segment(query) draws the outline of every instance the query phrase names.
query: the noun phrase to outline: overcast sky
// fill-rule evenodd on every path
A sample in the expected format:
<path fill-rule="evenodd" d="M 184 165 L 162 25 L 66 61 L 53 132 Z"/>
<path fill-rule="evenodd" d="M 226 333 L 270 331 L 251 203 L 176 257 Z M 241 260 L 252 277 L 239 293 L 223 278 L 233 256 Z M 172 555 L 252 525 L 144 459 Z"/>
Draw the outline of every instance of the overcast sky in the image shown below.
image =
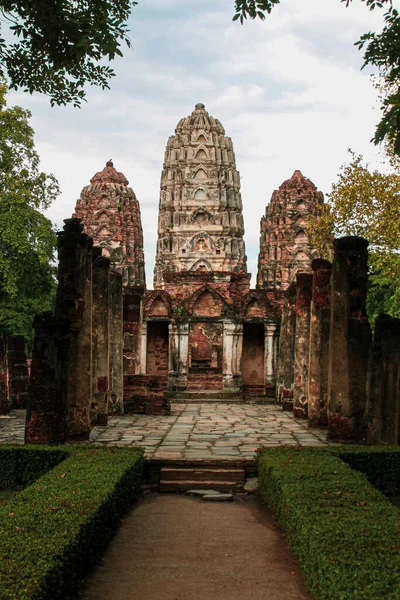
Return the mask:
<path fill-rule="evenodd" d="M 322 191 L 328 193 L 342 163 L 348 159 L 348 147 L 364 155 L 372 163 L 378 160 L 376 151 L 370 142 L 380 115 L 375 92 L 367 70 L 361 72 L 362 56 L 353 43 L 366 31 L 381 29 L 382 11 L 371 12 L 358 0 L 348 8 L 338 0 L 284 0 L 264 22 L 233 23 L 234 0 L 140 0 L 129 22 L 132 48 L 112 64 L 116 74 L 108 91 L 89 89 L 86 103 L 80 110 L 69 107 L 50 107 L 48 99 L 39 95 L 31 97 L 22 93 L 10 93 L 9 104 L 18 104 L 32 111 L 37 146 L 43 171 L 55 173 L 63 193 L 47 214 L 61 228 L 63 218 L 70 217 L 83 186 L 112 158 L 117 169 L 125 174 L 140 201 L 145 242 L 146 271 L 149 288 L 152 284 L 156 238 L 160 177 L 166 141 L 180 119 L 191 113 L 196 103 L 203 102 L 210 114 L 220 120 L 233 141 L 238 169 L 241 175 L 245 225 L 245 238 L 249 270 L 254 276 L 257 265 L 260 220 L 274 190 L 298 168 Z"/>

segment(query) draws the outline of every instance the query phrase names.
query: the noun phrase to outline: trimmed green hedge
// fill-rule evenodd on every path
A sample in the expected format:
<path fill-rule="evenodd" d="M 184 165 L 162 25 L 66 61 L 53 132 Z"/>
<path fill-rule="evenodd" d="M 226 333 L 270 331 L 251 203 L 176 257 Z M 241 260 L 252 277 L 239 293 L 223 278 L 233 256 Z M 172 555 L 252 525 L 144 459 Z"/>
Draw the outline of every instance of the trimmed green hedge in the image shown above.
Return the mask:
<path fill-rule="evenodd" d="M 0 599 L 5 600 L 64 600 L 74 594 L 82 578 L 100 557 L 118 525 L 123 515 L 137 497 L 140 489 L 144 462 L 142 448 L 90 448 L 86 446 L 63 447 L 62 450 L 29 448 L 24 446 L 25 454 L 15 447 L 15 460 L 25 464 L 24 478 L 29 481 L 29 455 L 32 451 L 34 473 L 40 472 L 38 457 L 48 466 L 53 460 L 60 463 L 16 495 L 14 499 L 0 508 Z M 6 460 L 11 464 L 10 454 L 4 459 L 4 450 L 0 447 L 0 460 Z"/>
<path fill-rule="evenodd" d="M 360 471 L 365 474 L 370 482 L 385 495 L 390 496 L 400 496 L 400 447 L 379 446 L 373 447 L 351 446 L 338 449 L 340 457 L 354 469 Z"/>
<path fill-rule="evenodd" d="M 313 448 L 284 448 L 267 449 L 261 452 L 258 463 L 260 492 L 262 497 L 274 510 L 280 523 L 286 531 L 289 544 L 301 567 L 306 585 L 316 600 L 391 600 L 400 599 L 400 537 L 399 532 L 400 512 L 376 489 L 368 481 L 366 475 L 354 470 L 340 458 L 339 451 Z M 361 452 L 347 450 L 343 454 L 346 460 L 358 462 L 351 456 L 361 456 Z"/>
<path fill-rule="evenodd" d="M 66 459 L 71 454 L 68 450 L 48 446 L 2 445 L 0 449 L 0 490 L 10 489 L 18 487 L 26 487 L 53 468 L 62 461 Z"/>

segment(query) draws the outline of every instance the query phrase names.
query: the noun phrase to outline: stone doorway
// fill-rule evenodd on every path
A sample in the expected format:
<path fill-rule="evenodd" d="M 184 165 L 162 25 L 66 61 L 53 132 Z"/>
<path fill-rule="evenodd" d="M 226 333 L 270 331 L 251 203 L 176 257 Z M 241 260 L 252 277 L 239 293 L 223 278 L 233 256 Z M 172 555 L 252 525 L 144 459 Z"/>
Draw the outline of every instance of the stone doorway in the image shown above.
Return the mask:
<path fill-rule="evenodd" d="M 158 375 L 163 376 L 168 375 L 169 351 L 169 345 L 168 322 L 158 321 L 148 321 L 147 326 L 147 348 L 146 373 L 150 375 Z"/>
<path fill-rule="evenodd" d="M 264 369 L 265 358 L 264 323 L 244 323 L 243 328 L 243 340 L 242 363 L 242 382 L 244 386 L 263 386 L 265 382 L 265 367 Z"/>
<path fill-rule="evenodd" d="M 223 344 L 222 340 L 223 328 L 222 323 L 198 322 L 190 324 L 189 345 L 189 366 L 188 389 L 204 389 L 209 390 L 214 389 L 218 390 L 222 389 L 222 374 Z"/>

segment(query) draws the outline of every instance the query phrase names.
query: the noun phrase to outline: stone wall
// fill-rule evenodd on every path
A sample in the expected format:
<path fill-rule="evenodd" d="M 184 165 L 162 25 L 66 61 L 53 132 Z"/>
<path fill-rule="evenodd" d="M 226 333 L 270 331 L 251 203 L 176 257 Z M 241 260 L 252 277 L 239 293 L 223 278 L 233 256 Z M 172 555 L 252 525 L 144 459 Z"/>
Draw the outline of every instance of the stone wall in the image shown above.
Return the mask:
<path fill-rule="evenodd" d="M 166 396 L 167 380 L 167 376 L 141 375 L 126 375 L 124 386 L 124 399 L 125 411 L 128 413 L 135 413 L 153 415 L 170 413 L 170 401 Z"/>
<path fill-rule="evenodd" d="M 13 409 L 27 409 L 28 399 L 29 373 L 26 352 L 26 346 L 24 337 L 19 334 L 14 336 L 9 336 L 8 341 L 7 361 L 8 367 L 8 386 L 10 407 Z"/>
<path fill-rule="evenodd" d="M 6 350 L 4 338 L 0 337 L 0 415 L 4 415 L 8 414 L 9 409 L 8 394 L 8 376 L 7 371 Z"/>

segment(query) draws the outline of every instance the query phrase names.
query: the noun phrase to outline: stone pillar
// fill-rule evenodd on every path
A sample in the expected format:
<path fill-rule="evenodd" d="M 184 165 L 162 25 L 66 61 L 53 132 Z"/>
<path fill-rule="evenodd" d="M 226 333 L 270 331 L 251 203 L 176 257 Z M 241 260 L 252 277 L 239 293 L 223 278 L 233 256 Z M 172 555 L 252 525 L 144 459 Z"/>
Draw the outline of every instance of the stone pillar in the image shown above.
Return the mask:
<path fill-rule="evenodd" d="M 266 395 L 274 397 L 276 389 L 275 353 L 275 347 L 276 331 L 277 327 L 275 323 L 265 323 L 265 339 L 264 343 L 265 363 L 265 383 Z"/>
<path fill-rule="evenodd" d="M 294 350 L 296 323 L 296 315 L 294 307 L 294 301 L 295 287 L 293 284 L 285 294 L 281 323 L 278 351 L 277 372 L 277 402 L 282 405 L 282 409 L 288 411 L 292 411 L 293 405 L 294 373 Z"/>
<path fill-rule="evenodd" d="M 133 375 L 138 373 L 138 371 L 142 372 L 139 364 L 139 360 L 141 349 L 140 331 L 141 315 L 141 309 L 143 290 L 132 287 L 126 287 L 124 290 L 124 375 Z"/>
<path fill-rule="evenodd" d="M 123 298 L 122 275 L 112 270 L 110 274 L 109 288 L 110 298 L 109 323 L 109 372 L 108 415 L 122 415 L 124 411 L 124 404 L 123 397 L 124 393 L 123 364 Z"/>
<path fill-rule="evenodd" d="M 326 426 L 328 422 L 327 411 L 328 383 L 329 340 L 330 328 L 330 283 L 332 271 L 332 263 L 322 259 L 315 259 L 312 263 L 313 275 L 310 326 L 309 359 L 308 386 L 308 427 Z"/>
<path fill-rule="evenodd" d="M 169 375 L 168 388 L 172 391 L 185 391 L 187 387 L 188 374 L 189 364 L 188 366 L 189 354 L 189 330 L 190 324 L 180 321 L 175 324 L 170 324 L 169 328 L 170 342 L 170 360 L 171 358 L 171 351 L 175 351 L 174 366 L 174 371 Z"/>
<path fill-rule="evenodd" d="M 4 338 L 0 337 L 0 415 L 4 415 L 8 414 L 9 407 L 8 402 L 8 389 L 7 372 L 6 351 Z"/>
<path fill-rule="evenodd" d="M 12 409 L 23 409 L 27 408 L 28 398 L 29 375 L 25 347 L 25 341 L 23 336 L 18 335 L 8 337 L 8 351 L 7 356 L 10 405 Z"/>
<path fill-rule="evenodd" d="M 109 283 L 110 260 L 101 255 L 101 248 L 96 248 L 93 248 L 93 275 L 92 292 L 93 296 L 92 305 L 92 384 L 93 388 L 91 406 L 91 421 L 92 425 L 107 425 L 108 421 L 109 366 L 109 310 L 110 306 Z"/>
<path fill-rule="evenodd" d="M 236 325 L 230 321 L 224 321 L 223 324 L 223 389 L 230 391 L 240 391 L 237 380 L 234 376 L 233 365 L 233 354 L 234 338 Z"/>
<path fill-rule="evenodd" d="M 368 242 L 361 237 L 351 236 L 335 240 L 335 249 L 332 276 L 330 335 L 328 379 L 328 439 L 343 441 L 359 441 L 365 438 L 364 421 L 366 398 L 366 377 L 371 334 L 365 310 L 367 287 L 367 276 Z"/>
<path fill-rule="evenodd" d="M 141 348 L 140 369 L 140 373 L 144 375 L 145 373 L 146 375 L 147 361 L 147 322 L 143 321 L 141 327 Z"/>
<path fill-rule="evenodd" d="M 233 385 L 239 392 L 242 388 L 242 379 L 241 368 L 243 345 L 243 323 L 236 323 L 233 338 L 233 357 L 232 361 L 233 371 Z"/>
<path fill-rule="evenodd" d="M 309 343 L 310 319 L 311 296 L 312 286 L 312 275 L 307 273 L 297 273 L 296 278 L 296 330 L 294 356 L 294 383 L 293 406 L 293 415 L 299 418 L 307 418 L 308 410 L 308 389 L 307 391 L 308 377 Z"/>
<path fill-rule="evenodd" d="M 55 316 L 59 318 L 66 318 L 70 324 L 70 330 L 66 346 L 60 353 L 61 368 L 60 375 L 62 392 L 66 398 L 68 437 L 77 440 L 89 438 L 91 425 L 90 416 L 90 406 L 92 391 L 92 239 L 82 232 L 84 228 L 78 219 L 66 219 L 63 231 L 58 233 L 58 253 L 59 261 Z"/>
<path fill-rule="evenodd" d="M 366 418 L 367 424 L 367 440 L 368 444 L 384 443 L 394 445 L 400 444 L 400 319 L 395 319 L 381 314 L 375 322 L 374 340 L 371 349 L 368 369 Z"/>
<path fill-rule="evenodd" d="M 68 343 L 70 323 L 67 319 L 56 318 L 52 313 L 43 313 L 36 316 L 34 320 L 35 337 L 32 358 L 29 391 L 29 404 L 27 414 L 25 437 L 26 443 L 35 444 L 61 444 L 66 441 L 67 433 L 66 417 L 67 413 L 67 408 L 64 390 L 59 386 L 59 377 L 60 369 L 65 368 L 65 363 L 59 361 L 59 355 L 63 356 L 64 352 L 68 349 Z"/>

